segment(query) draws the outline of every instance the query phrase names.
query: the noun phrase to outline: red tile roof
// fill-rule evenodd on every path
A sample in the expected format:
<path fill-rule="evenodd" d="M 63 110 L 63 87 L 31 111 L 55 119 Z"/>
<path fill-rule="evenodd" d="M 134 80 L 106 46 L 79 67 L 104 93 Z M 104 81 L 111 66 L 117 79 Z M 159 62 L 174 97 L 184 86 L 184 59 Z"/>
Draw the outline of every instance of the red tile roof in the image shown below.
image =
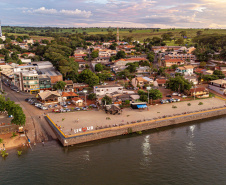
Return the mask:
<path fill-rule="evenodd" d="M 183 62 L 183 60 L 179 59 L 168 59 L 170 60 L 165 60 L 166 63 L 179 62 Z"/>
<path fill-rule="evenodd" d="M 158 79 L 156 80 L 158 84 L 165 84 L 166 83 L 166 79 Z"/>

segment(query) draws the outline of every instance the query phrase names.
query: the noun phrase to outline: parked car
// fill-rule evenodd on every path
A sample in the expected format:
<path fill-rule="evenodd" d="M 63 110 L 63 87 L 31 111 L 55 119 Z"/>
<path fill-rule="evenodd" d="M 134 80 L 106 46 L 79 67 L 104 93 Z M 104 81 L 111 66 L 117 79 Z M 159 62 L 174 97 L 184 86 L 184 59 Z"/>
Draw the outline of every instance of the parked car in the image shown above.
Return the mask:
<path fill-rule="evenodd" d="M 64 109 L 67 111 L 65 112 L 69 112 L 72 111 L 68 108 Z"/>
<path fill-rule="evenodd" d="M 28 98 L 26 98 L 25 101 L 27 102 L 31 99 Z"/>
<path fill-rule="evenodd" d="M 175 92 L 171 94 L 174 96 L 177 96 L 178 94 L 179 93 Z"/>
<path fill-rule="evenodd" d="M 67 105 L 63 105 L 62 107 L 67 108 Z"/>
<path fill-rule="evenodd" d="M 94 104 L 90 104 L 90 106 L 94 107 L 92 108 L 96 108 L 98 107 Z"/>
<path fill-rule="evenodd" d="M 185 95 L 180 96 L 183 98 L 187 98 L 187 96 Z"/>
<path fill-rule="evenodd" d="M 181 100 L 179 99 L 174 99 L 178 102 Z"/>
<path fill-rule="evenodd" d="M 75 107 L 76 112 L 77 111 L 80 111 L 80 108 L 79 107 Z"/>
<path fill-rule="evenodd" d="M 165 96 L 167 97 L 173 97 L 169 94 L 167 95 Z"/>
<path fill-rule="evenodd" d="M 53 112 L 60 112 L 60 110 L 58 109 L 53 109 Z"/>
<path fill-rule="evenodd" d="M 48 110 L 48 108 L 44 106 L 41 106 L 41 109 L 44 110 Z"/>
<path fill-rule="evenodd" d="M 66 112 L 66 110 L 64 109 L 60 109 L 60 112 Z"/>
<path fill-rule="evenodd" d="M 87 108 L 86 107 L 82 107 L 82 110 L 87 110 Z"/>
<path fill-rule="evenodd" d="M 50 108 L 52 108 L 52 105 L 47 106 Z"/>
<path fill-rule="evenodd" d="M 68 101 L 67 104 L 70 105 L 71 105 L 71 102 Z"/>
<path fill-rule="evenodd" d="M 54 107 L 57 107 L 59 105 L 55 104 Z"/>

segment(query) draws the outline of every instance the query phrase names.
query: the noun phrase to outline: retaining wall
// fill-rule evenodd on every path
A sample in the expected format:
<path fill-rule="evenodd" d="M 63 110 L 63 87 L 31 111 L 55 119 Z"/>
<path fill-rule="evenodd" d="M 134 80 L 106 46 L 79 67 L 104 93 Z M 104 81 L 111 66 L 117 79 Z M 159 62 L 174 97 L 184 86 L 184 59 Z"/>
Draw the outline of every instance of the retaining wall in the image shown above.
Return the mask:
<path fill-rule="evenodd" d="M 208 111 L 199 112 L 188 114 L 171 117 L 164 118 L 148 121 L 136 123 L 120 126 L 96 130 L 84 133 L 76 134 L 72 136 L 67 136 L 60 130 L 59 130 L 49 116 L 45 116 L 48 122 L 51 126 L 56 134 L 58 138 L 61 142 L 63 146 L 65 146 L 77 144 L 92 141 L 121 135 L 125 134 L 129 132 L 134 132 L 153 129 L 163 127 L 169 126 L 197 120 L 209 118 L 219 116 L 225 115 L 226 113 L 226 108 L 218 108 L 220 109 L 206 110 Z"/>

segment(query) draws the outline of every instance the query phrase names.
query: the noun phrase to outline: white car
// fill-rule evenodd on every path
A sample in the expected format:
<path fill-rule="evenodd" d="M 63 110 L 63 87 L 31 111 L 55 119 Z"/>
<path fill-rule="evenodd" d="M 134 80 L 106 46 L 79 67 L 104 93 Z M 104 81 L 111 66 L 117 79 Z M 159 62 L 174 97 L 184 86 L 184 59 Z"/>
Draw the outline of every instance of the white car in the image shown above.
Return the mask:
<path fill-rule="evenodd" d="M 182 98 L 186 98 L 187 96 L 186 95 L 182 95 Z"/>
<path fill-rule="evenodd" d="M 44 110 L 48 110 L 48 108 L 44 106 L 42 106 L 41 109 Z"/>
<path fill-rule="evenodd" d="M 174 96 L 177 96 L 179 94 L 175 92 L 171 94 Z"/>

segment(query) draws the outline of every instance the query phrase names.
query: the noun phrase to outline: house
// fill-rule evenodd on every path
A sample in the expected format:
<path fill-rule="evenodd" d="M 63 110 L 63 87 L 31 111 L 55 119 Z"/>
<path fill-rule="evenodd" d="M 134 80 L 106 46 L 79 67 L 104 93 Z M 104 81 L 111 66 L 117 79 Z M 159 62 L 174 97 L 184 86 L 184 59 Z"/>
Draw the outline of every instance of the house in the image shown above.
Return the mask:
<path fill-rule="evenodd" d="M 212 75 L 214 71 L 212 70 L 204 70 L 203 73 L 203 75 Z"/>
<path fill-rule="evenodd" d="M 156 79 L 156 81 L 159 87 L 165 87 L 166 85 L 166 79 Z"/>
<path fill-rule="evenodd" d="M 181 66 L 183 67 L 179 67 L 174 71 L 177 73 L 186 74 L 184 75 L 189 75 L 193 74 L 193 66 Z"/>
<path fill-rule="evenodd" d="M 37 98 L 39 100 L 45 103 L 59 102 L 61 101 L 61 97 L 59 93 L 56 91 L 50 91 L 49 90 L 42 92 L 38 93 Z"/>
<path fill-rule="evenodd" d="M 142 61 L 140 60 L 147 61 L 147 59 L 145 58 L 134 57 L 134 58 L 120 59 L 115 61 L 114 64 L 114 65 L 119 66 L 124 66 L 128 63 L 132 63 Z"/>
<path fill-rule="evenodd" d="M 171 59 L 167 60 L 164 60 L 165 67 L 171 67 L 173 65 L 184 65 L 184 61 L 180 59 Z"/>
<path fill-rule="evenodd" d="M 225 95 L 226 95 L 226 80 L 222 79 L 217 79 L 219 80 L 215 80 L 211 81 L 208 87 L 210 88 L 208 89 L 211 89 L 215 91 L 220 94 Z"/>
<path fill-rule="evenodd" d="M 71 80 L 65 80 L 64 82 L 66 83 L 65 88 L 66 89 L 70 89 L 68 90 L 73 89 L 73 81 Z"/>
<path fill-rule="evenodd" d="M 72 92 L 62 92 L 62 95 L 61 96 L 63 101 L 70 100 L 76 97 L 78 97 L 78 95 L 76 93 Z"/>
<path fill-rule="evenodd" d="M 188 75 L 183 77 L 190 82 L 191 82 L 195 85 L 199 84 L 198 83 L 198 79 L 196 75 Z"/>
<path fill-rule="evenodd" d="M 140 66 L 136 68 L 136 74 L 150 74 L 150 67 L 148 66 Z"/>
<path fill-rule="evenodd" d="M 134 77 L 136 78 L 132 79 L 132 84 L 134 87 L 138 87 L 138 86 L 142 88 L 146 87 L 144 86 L 149 86 L 154 83 L 153 79 L 146 77 Z"/>
<path fill-rule="evenodd" d="M 112 93 L 117 92 L 122 94 L 123 92 L 123 86 L 119 85 L 120 84 L 116 84 L 114 85 L 106 85 L 94 86 L 94 92 L 97 96 L 104 95 Z"/>
<path fill-rule="evenodd" d="M 89 87 L 89 85 L 84 83 L 73 83 L 73 87 L 75 92 L 83 91 L 85 88 Z"/>
<path fill-rule="evenodd" d="M 82 99 L 78 97 L 74 97 L 73 99 L 72 97 L 72 103 L 77 106 L 83 106 L 83 100 Z"/>
<path fill-rule="evenodd" d="M 192 96 L 195 97 L 193 96 L 200 98 L 205 98 L 209 97 L 209 90 L 207 88 L 203 87 L 199 87 L 197 88 L 193 88 L 189 90 L 191 91 L 188 91 L 188 95 L 191 96 Z"/>

